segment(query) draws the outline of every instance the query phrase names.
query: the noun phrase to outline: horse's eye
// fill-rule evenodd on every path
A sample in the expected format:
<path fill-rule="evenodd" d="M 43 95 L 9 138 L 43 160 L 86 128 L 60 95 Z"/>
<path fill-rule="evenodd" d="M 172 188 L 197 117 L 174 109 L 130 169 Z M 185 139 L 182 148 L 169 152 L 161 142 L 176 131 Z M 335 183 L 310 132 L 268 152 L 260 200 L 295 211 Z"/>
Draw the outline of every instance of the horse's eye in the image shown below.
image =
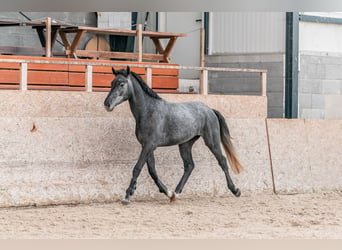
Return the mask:
<path fill-rule="evenodd" d="M 125 82 L 120 82 L 119 86 L 122 87 L 125 85 Z"/>

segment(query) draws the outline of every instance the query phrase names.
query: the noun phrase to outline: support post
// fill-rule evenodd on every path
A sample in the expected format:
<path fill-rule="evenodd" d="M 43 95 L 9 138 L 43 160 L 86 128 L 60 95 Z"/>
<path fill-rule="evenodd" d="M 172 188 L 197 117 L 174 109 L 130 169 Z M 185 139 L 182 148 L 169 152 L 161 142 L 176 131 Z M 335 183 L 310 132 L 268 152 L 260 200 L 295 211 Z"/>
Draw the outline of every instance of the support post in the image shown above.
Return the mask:
<path fill-rule="evenodd" d="M 86 68 L 86 91 L 88 92 L 92 92 L 92 78 L 93 66 L 91 65 L 87 65 Z"/>
<path fill-rule="evenodd" d="M 138 24 L 137 31 L 137 48 L 138 58 L 138 62 L 142 62 L 142 55 L 143 51 L 142 46 L 143 45 L 142 42 L 142 24 Z"/>
<path fill-rule="evenodd" d="M 267 94 L 267 73 L 265 72 L 260 72 L 260 95 L 262 96 L 266 96 Z"/>
<path fill-rule="evenodd" d="M 201 28 L 200 31 L 200 67 L 204 67 L 205 65 L 205 50 L 204 52 L 205 48 L 205 32 L 204 28 Z"/>
<path fill-rule="evenodd" d="M 285 72 L 285 118 L 298 118 L 298 58 L 299 36 L 299 16 L 298 12 L 286 12 L 286 39 Z"/>
<path fill-rule="evenodd" d="M 21 63 L 20 68 L 20 88 L 22 92 L 23 90 L 23 92 L 27 90 L 27 74 L 28 76 L 27 71 L 28 67 L 27 63 Z"/>
<path fill-rule="evenodd" d="M 146 82 L 149 87 L 152 88 L 152 68 L 148 67 L 146 69 Z"/>
<path fill-rule="evenodd" d="M 208 70 L 201 70 L 200 77 L 200 94 L 204 95 L 208 95 Z"/>
<path fill-rule="evenodd" d="M 51 17 L 47 17 L 46 22 L 46 28 L 45 39 L 46 41 L 45 46 L 46 44 L 45 49 L 45 56 L 47 57 L 51 57 Z"/>

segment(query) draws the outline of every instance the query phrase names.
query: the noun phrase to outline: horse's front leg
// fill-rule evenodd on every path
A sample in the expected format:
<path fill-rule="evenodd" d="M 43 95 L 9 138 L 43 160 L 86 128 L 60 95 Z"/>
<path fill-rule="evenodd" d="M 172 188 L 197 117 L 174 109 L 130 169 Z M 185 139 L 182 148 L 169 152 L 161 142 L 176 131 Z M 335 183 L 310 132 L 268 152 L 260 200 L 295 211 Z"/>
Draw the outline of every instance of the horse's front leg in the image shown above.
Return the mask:
<path fill-rule="evenodd" d="M 125 205 L 128 205 L 130 202 L 130 196 L 132 196 L 136 188 L 136 185 L 137 179 L 142 169 L 142 168 L 146 162 L 147 158 L 150 153 L 152 153 L 155 148 L 151 145 L 144 145 L 141 152 L 138 160 L 134 168 L 133 169 L 132 177 L 128 189 L 126 190 L 126 194 L 125 199 L 121 202 Z"/>
<path fill-rule="evenodd" d="M 147 164 L 149 173 L 152 178 L 159 189 L 160 192 L 165 194 L 166 195 L 170 198 L 174 195 L 173 192 L 169 191 L 168 190 L 167 188 L 162 182 L 159 178 L 156 171 L 155 167 L 155 163 L 154 154 L 153 152 L 148 156 L 147 160 Z"/>

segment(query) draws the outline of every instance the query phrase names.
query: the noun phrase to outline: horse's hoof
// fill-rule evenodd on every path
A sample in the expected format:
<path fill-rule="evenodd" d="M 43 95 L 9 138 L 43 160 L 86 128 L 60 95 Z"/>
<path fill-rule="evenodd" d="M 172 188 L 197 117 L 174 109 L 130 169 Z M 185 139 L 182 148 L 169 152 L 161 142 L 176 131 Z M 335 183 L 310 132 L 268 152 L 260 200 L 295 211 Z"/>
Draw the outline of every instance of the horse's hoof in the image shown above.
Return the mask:
<path fill-rule="evenodd" d="M 170 196 L 170 201 L 171 203 L 175 201 L 177 197 L 177 194 L 174 192 L 173 191 L 171 198 Z"/>
<path fill-rule="evenodd" d="M 234 194 L 236 197 L 240 197 L 241 195 L 241 191 L 237 188 L 234 193 Z"/>
<path fill-rule="evenodd" d="M 130 201 L 126 199 L 122 201 L 122 204 L 125 205 L 129 205 L 130 203 Z"/>

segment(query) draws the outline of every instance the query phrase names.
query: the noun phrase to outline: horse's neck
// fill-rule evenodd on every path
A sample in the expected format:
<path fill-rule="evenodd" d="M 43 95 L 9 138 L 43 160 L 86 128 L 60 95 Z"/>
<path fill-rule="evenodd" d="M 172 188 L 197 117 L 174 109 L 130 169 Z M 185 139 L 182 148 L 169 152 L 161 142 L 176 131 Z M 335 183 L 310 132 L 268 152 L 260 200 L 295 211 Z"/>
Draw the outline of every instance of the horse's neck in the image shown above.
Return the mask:
<path fill-rule="evenodd" d="M 136 121 L 141 120 L 144 116 L 148 115 L 147 114 L 153 106 L 153 101 L 154 103 L 156 99 L 150 96 L 146 93 L 144 91 L 137 82 L 132 84 L 136 84 L 135 85 L 133 94 L 129 101 L 130 107 L 133 114 L 136 120 Z"/>

